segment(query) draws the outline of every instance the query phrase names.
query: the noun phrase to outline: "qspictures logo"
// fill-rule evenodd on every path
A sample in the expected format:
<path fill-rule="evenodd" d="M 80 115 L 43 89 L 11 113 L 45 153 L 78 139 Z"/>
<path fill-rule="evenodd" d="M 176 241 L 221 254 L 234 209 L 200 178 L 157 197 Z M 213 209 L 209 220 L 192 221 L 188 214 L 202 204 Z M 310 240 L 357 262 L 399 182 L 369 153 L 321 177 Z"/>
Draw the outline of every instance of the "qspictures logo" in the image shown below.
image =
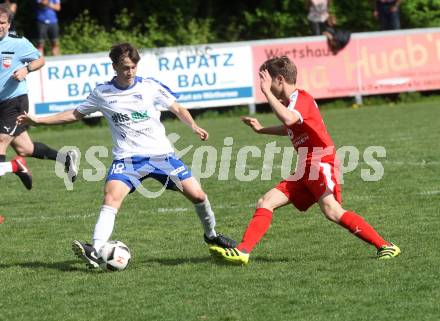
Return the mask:
<path fill-rule="evenodd" d="M 297 180 L 308 174 L 308 180 L 316 180 L 319 175 L 315 170 L 306 170 L 305 163 L 300 159 L 306 159 L 310 152 L 309 148 L 299 148 L 297 153 L 291 146 L 278 146 L 276 141 L 270 142 L 263 146 L 242 145 L 234 146 L 234 137 L 225 137 L 223 146 L 216 146 L 202 145 L 197 147 L 190 145 L 180 150 L 175 148 L 175 158 L 192 158 L 187 164 L 191 171 L 193 176 L 198 179 L 215 179 L 219 181 L 236 180 L 243 182 L 260 181 L 267 181 L 275 179 Z M 338 166 L 336 176 L 338 184 L 344 184 L 344 175 L 354 171 L 360 166 L 360 178 L 366 182 L 378 182 L 384 175 L 384 167 L 382 162 L 386 162 L 386 149 L 382 146 L 369 146 L 364 149 L 360 150 L 354 146 L 341 146 L 336 152 Z M 82 153 L 85 161 L 79 173 L 87 182 L 104 181 L 108 170 L 101 160 L 109 158 L 110 152 L 106 146 L 92 146 Z M 68 179 L 64 170 L 65 159 L 61 158 L 70 150 L 75 149 L 79 155 L 77 164 L 79 168 L 81 157 L 81 151 L 75 146 L 64 146 L 58 153 L 60 158 L 55 164 L 55 172 L 58 177 L 63 179 L 67 190 L 73 190 L 73 184 Z M 166 155 L 154 159 L 154 167 L 170 174 L 168 180 L 172 181 L 179 188 L 180 182 L 176 175 L 175 168 L 168 163 Z M 310 169 L 317 169 L 321 166 L 320 159 L 324 156 L 335 152 L 333 147 L 329 151 L 316 147 L 313 151 L 312 164 L 317 164 Z M 163 188 L 159 191 L 149 191 L 144 187 L 138 191 L 147 198 L 158 197 L 165 189 Z M 176 133 L 171 133 L 167 137 L 174 146 L 181 137 Z M 129 157 L 122 166 L 130 171 L 132 167 Z M 151 172 L 151 168 L 141 169 L 146 176 Z M 127 179 L 132 179 L 129 174 Z"/>

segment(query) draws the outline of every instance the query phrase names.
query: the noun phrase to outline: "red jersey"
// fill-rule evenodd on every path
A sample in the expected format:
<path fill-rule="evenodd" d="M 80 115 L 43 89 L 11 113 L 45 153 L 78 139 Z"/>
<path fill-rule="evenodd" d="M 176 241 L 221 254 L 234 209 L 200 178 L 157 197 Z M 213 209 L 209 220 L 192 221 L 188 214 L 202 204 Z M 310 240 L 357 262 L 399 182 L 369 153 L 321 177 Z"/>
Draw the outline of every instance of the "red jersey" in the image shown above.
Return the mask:
<path fill-rule="evenodd" d="M 333 163 L 335 159 L 335 149 L 333 141 L 328 133 L 317 105 L 312 96 L 305 91 L 297 89 L 290 97 L 290 101 L 287 109 L 295 113 L 299 116 L 299 120 L 294 124 L 286 127 L 287 132 L 292 142 L 293 146 L 298 153 L 299 160 L 311 161 L 313 156 L 319 162 L 328 162 Z"/>

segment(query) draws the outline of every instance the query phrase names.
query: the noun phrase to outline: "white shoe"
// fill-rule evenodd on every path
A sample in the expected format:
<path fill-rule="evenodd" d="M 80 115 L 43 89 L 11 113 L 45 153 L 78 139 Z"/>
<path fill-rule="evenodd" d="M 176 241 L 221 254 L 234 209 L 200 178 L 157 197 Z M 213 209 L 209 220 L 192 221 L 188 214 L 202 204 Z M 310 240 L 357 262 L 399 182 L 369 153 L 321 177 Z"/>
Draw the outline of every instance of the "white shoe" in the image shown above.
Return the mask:
<path fill-rule="evenodd" d="M 78 158 L 78 154 L 76 150 L 71 150 L 66 153 L 65 167 L 65 172 L 67 173 L 68 177 L 68 178 L 72 183 L 76 180 L 78 172 L 78 162 L 77 164 Z"/>

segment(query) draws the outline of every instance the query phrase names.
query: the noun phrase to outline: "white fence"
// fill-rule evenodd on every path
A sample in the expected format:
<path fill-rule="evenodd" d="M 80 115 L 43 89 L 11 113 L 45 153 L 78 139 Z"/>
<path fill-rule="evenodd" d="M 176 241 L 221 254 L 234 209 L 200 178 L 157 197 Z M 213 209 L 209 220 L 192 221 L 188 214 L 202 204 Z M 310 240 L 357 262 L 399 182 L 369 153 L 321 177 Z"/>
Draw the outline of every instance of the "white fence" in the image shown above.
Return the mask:
<path fill-rule="evenodd" d="M 324 98 L 419 90 L 440 89 L 440 28 L 394 31 L 353 34 L 349 45 L 335 56 L 328 50 L 325 38 L 321 36 L 315 37 L 291 38 L 153 49 L 141 51 L 141 59 L 138 70 L 138 75 L 144 77 L 153 77 L 165 84 L 180 95 L 179 102 L 187 108 L 201 108 L 240 105 L 246 104 L 250 105 L 264 101 L 259 89 L 258 76 L 259 65 L 265 60 L 277 55 L 287 55 L 297 64 L 299 72 L 298 77 L 298 86 L 307 90 L 316 98 Z M 45 115 L 73 108 L 79 103 L 84 100 L 97 84 L 112 79 L 114 72 L 107 52 L 100 53 L 54 57 L 47 57 L 45 66 L 39 71 L 28 75 L 30 113 Z"/>

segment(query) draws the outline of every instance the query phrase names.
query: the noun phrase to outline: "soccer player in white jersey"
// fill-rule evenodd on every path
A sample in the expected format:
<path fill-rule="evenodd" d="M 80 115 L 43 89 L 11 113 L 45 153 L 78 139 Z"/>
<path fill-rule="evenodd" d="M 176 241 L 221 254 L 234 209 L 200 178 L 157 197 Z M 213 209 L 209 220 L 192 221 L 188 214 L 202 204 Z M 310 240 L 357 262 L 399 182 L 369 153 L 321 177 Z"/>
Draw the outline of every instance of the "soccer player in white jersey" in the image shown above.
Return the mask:
<path fill-rule="evenodd" d="M 215 217 L 206 194 L 183 162 L 174 155 L 174 151 L 165 134 L 165 129 L 160 120 L 160 108 L 165 108 L 173 113 L 197 135 L 203 140 L 208 140 L 208 132 L 197 125 L 188 111 L 176 102 L 176 95 L 167 87 L 152 78 L 143 78 L 136 76 L 137 66 L 140 59 L 139 53 L 131 44 L 123 43 L 112 47 L 109 54 L 116 75 L 111 81 L 97 86 L 84 103 L 80 104 L 76 109 L 59 113 L 52 116 L 37 118 L 27 114 L 20 116 L 18 122 L 30 125 L 46 125 L 70 123 L 81 119 L 86 115 L 100 111 L 108 121 L 113 141 L 113 162 L 109 170 L 105 185 L 103 204 L 93 234 L 93 245 L 80 242 L 75 240 L 72 245 L 74 252 L 91 268 L 99 267 L 100 260 L 97 254 L 100 248 L 111 236 L 117 212 L 126 196 L 141 185 L 142 180 L 149 177 L 160 181 L 167 189 L 178 190 L 193 203 L 204 229 L 204 239 L 207 244 L 223 247 L 235 247 L 235 241 L 215 232 Z"/>

